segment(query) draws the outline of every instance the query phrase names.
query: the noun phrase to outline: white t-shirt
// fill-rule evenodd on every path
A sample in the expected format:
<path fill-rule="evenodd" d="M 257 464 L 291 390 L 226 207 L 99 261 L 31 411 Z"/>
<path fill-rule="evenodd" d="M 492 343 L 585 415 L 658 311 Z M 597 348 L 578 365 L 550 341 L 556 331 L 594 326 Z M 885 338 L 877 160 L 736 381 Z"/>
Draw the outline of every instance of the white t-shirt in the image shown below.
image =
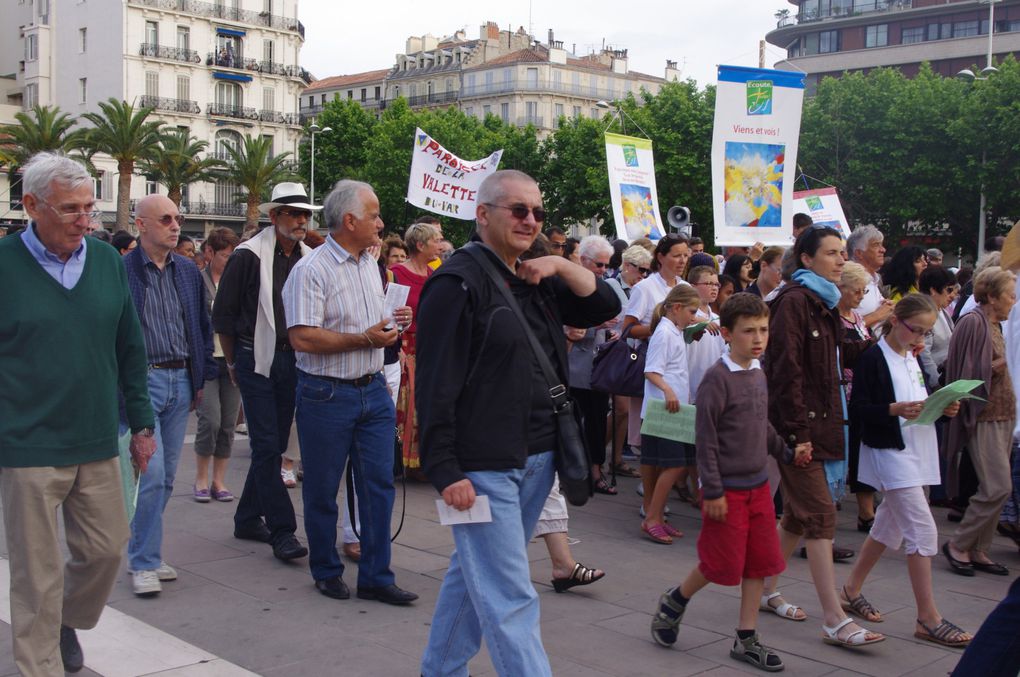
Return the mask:
<path fill-rule="evenodd" d="M 862 317 L 868 315 L 877 310 L 884 299 L 879 286 L 880 277 L 876 274 L 871 274 L 872 279 L 865 288 L 865 293 L 860 304 L 856 310 Z"/>
<path fill-rule="evenodd" d="M 655 307 L 665 299 L 671 288 L 660 273 L 655 273 L 633 286 L 630 298 L 626 308 L 625 315 L 637 318 L 641 326 L 650 326 Z M 677 284 L 688 284 L 688 283 L 677 277 Z"/>
<path fill-rule="evenodd" d="M 687 349 L 688 360 L 690 397 L 692 402 L 696 402 L 696 392 L 705 373 L 726 351 L 726 343 L 721 335 L 712 335 L 706 330 L 701 339 L 688 344 Z M 696 322 L 709 321 L 719 324 L 719 316 L 709 308 L 707 316 L 701 309 L 696 317 Z"/>
<path fill-rule="evenodd" d="M 934 425 L 904 425 L 906 419 L 900 418 L 901 432 L 905 446 L 904 450 L 892 449 L 874 449 L 865 444 L 861 443 L 858 480 L 881 490 L 897 489 L 917 486 L 936 485 L 941 483 L 938 456 L 938 444 Z M 896 401 L 923 401 L 928 395 L 924 383 L 924 376 L 917 359 L 909 353 L 904 356 L 897 354 L 883 337 L 879 343 L 892 378 Z"/>
<path fill-rule="evenodd" d="M 674 392 L 681 403 L 686 404 L 690 402 L 690 392 L 688 366 L 687 345 L 684 340 L 682 331 L 669 319 L 663 318 L 659 323 L 650 339 L 646 358 L 645 373 L 655 373 L 660 375 Z M 641 418 L 645 417 L 648 398 L 665 400 L 664 392 L 646 378 L 644 386 L 644 398 L 642 403 Z"/>

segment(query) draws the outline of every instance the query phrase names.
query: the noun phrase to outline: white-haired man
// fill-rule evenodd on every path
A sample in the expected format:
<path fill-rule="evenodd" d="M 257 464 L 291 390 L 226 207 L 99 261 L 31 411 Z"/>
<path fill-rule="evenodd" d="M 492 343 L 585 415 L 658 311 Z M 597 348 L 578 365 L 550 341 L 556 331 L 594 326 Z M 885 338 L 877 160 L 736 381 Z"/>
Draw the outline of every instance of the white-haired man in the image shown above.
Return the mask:
<path fill-rule="evenodd" d="M 84 236 L 89 224 L 98 218 L 91 177 L 83 166 L 57 153 L 38 153 L 23 167 L 24 207 L 33 221 L 19 236 L 0 240 L 0 285 L 6 291 L 0 303 L 0 488 L 10 569 L 11 622 L 15 663 L 22 675 L 55 677 L 82 669 L 83 655 L 74 630 L 95 627 L 118 572 L 123 548 L 129 536 L 118 459 L 118 390 L 121 394 L 131 432 L 131 454 L 143 473 L 155 447 L 153 436 L 154 417 L 148 394 L 146 348 L 122 261 L 112 246 Z M 70 558 L 64 563 L 58 537 L 57 510 L 62 513 Z"/>
<path fill-rule="evenodd" d="M 849 259 L 863 265 L 872 280 L 866 287 L 864 296 L 857 310 L 862 315 L 867 326 L 871 329 L 885 320 L 891 314 L 894 303 L 883 296 L 880 288 L 881 280 L 878 271 L 884 263 L 885 249 L 883 245 L 884 234 L 872 225 L 864 225 L 855 229 L 847 239 L 846 247 Z"/>

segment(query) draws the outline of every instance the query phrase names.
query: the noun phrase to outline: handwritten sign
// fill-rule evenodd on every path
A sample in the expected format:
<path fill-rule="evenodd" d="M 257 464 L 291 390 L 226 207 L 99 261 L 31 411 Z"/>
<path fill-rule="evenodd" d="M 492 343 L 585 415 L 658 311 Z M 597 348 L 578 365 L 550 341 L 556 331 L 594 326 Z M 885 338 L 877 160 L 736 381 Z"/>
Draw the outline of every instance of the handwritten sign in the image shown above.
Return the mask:
<path fill-rule="evenodd" d="M 695 425 L 696 409 L 694 405 L 681 404 L 678 412 L 672 413 L 667 410 L 663 400 L 649 399 L 646 404 L 645 416 L 640 433 L 664 439 L 691 444 L 695 444 Z"/>
<path fill-rule="evenodd" d="M 465 161 L 450 152 L 420 129 L 416 128 L 407 196 L 407 201 L 411 204 L 435 213 L 459 219 L 474 220 L 478 188 L 485 178 L 496 171 L 503 151 L 498 150 L 482 160 Z"/>

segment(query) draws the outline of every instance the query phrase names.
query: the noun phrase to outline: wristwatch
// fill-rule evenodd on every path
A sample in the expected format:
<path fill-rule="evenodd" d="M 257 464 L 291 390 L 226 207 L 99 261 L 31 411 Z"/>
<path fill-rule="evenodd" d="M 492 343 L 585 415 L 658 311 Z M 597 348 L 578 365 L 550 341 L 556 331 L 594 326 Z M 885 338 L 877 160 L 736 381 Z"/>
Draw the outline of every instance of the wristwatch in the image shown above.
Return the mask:
<path fill-rule="evenodd" d="M 147 437 L 153 437 L 155 432 L 153 427 L 146 427 L 136 433 L 136 434 Z"/>

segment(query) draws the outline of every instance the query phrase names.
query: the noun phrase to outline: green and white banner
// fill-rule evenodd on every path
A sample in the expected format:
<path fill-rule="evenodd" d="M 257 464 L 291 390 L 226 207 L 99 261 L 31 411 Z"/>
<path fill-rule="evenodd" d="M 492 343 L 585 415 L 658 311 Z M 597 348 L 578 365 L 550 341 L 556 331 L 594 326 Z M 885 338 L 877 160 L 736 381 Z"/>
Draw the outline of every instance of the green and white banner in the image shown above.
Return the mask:
<path fill-rule="evenodd" d="M 647 237 L 654 241 L 660 239 L 665 233 L 659 214 L 652 147 L 652 142 L 646 139 L 606 133 L 605 140 L 610 193 L 617 233 L 616 237 L 630 242 L 641 237 Z"/>

